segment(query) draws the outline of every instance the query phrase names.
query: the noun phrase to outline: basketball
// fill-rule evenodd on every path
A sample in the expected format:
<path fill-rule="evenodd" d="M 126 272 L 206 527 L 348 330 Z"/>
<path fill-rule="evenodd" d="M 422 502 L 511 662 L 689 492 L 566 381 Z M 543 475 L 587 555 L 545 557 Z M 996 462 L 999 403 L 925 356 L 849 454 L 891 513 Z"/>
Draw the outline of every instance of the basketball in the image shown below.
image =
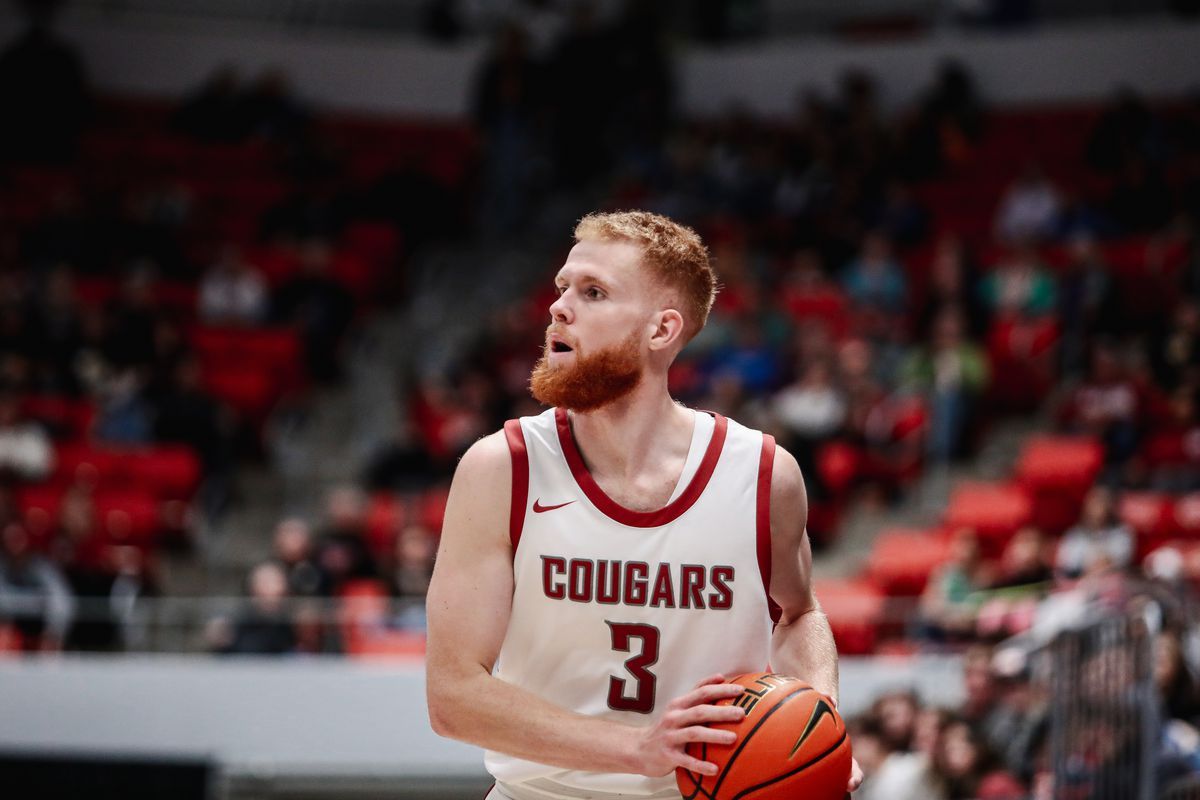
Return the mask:
<path fill-rule="evenodd" d="M 677 783 L 685 800 L 793 800 L 799 796 L 807 800 L 843 800 L 851 770 L 851 745 L 843 721 L 829 698 L 798 679 L 769 673 L 752 673 L 729 680 L 746 688 L 736 699 L 719 701 L 718 705 L 733 704 L 743 708 L 748 716 L 740 723 L 715 723 L 711 727 L 733 731 L 739 736 L 732 745 L 690 743 L 687 749 L 688 755 L 717 764 L 719 771 L 716 776 L 704 776 L 679 768 L 676 773 Z"/>

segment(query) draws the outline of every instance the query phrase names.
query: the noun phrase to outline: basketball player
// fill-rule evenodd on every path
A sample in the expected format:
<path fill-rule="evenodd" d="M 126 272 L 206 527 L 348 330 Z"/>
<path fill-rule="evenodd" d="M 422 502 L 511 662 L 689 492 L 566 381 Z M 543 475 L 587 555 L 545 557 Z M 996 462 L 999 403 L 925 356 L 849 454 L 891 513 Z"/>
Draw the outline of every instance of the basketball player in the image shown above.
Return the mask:
<path fill-rule="evenodd" d="M 688 742 L 731 743 L 735 734 L 705 727 L 703 723 L 740 720 L 743 710 L 714 703 L 742 692 L 724 678 L 766 669 L 803 678 L 836 701 L 837 663 L 832 633 L 811 589 L 806 493 L 796 460 L 768 437 L 721 416 L 679 406 L 667 393 L 668 368 L 685 344 L 704 326 L 716 291 L 706 248 L 694 231 L 649 212 L 625 212 L 585 216 L 575 230 L 576 243 L 555 279 L 559 297 L 551 306 L 544 353 L 531 378 L 531 393 L 552 409 L 515 421 L 473 445 L 457 466 L 428 600 L 427 692 L 431 722 L 437 733 L 487 748 L 486 765 L 496 780 L 490 800 L 558 800 L 562 798 L 680 798 L 673 773 L 677 766 L 711 776 L 717 768 L 684 753 Z M 862 781 L 856 764 L 848 791 Z"/>

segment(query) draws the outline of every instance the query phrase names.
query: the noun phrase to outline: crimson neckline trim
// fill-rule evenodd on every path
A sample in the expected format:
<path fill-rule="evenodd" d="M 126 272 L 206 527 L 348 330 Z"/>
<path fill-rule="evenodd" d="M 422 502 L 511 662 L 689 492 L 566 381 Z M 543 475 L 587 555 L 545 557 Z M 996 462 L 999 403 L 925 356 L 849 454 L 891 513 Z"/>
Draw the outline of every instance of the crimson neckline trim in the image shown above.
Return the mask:
<path fill-rule="evenodd" d="M 704 455 L 695 474 L 683 492 L 672 502 L 660 509 L 646 512 L 637 511 L 626 508 L 610 498 L 596 482 L 588 470 L 573 436 L 567 411 L 562 408 L 555 408 L 556 426 L 561 447 L 570 470 L 577 484 L 591 503 L 604 514 L 615 521 L 631 527 L 650 528 L 668 524 L 686 512 L 699 498 L 706 487 L 716 467 L 727 433 L 727 419 L 721 415 L 711 412 L 715 420 L 714 430 Z"/>

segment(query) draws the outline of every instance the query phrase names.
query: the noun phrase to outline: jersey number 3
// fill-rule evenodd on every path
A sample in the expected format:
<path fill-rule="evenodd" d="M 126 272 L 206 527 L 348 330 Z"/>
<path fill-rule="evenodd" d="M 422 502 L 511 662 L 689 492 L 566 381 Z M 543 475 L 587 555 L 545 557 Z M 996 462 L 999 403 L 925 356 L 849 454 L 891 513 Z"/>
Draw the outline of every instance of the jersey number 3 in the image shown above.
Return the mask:
<path fill-rule="evenodd" d="M 608 706 L 616 710 L 650 714 L 654 707 L 656 684 L 656 676 L 647 669 L 658 661 L 660 632 L 655 626 L 639 623 L 622 623 L 608 622 L 611 632 L 612 646 L 615 651 L 629 653 L 634 652 L 632 639 L 640 640 L 640 649 L 623 664 L 635 683 L 631 691 L 627 691 L 628 680 L 622 677 L 611 676 L 608 691 Z"/>

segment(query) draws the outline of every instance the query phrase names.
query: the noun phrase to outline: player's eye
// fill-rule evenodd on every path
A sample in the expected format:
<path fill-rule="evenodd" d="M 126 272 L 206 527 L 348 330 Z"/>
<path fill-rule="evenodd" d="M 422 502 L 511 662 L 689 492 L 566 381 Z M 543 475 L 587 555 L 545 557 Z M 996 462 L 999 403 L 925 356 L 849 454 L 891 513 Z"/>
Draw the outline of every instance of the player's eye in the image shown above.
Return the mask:
<path fill-rule="evenodd" d="M 603 292 L 599 289 L 595 287 L 591 287 L 586 293 L 586 296 L 590 299 L 600 299 L 604 297 Z"/>

